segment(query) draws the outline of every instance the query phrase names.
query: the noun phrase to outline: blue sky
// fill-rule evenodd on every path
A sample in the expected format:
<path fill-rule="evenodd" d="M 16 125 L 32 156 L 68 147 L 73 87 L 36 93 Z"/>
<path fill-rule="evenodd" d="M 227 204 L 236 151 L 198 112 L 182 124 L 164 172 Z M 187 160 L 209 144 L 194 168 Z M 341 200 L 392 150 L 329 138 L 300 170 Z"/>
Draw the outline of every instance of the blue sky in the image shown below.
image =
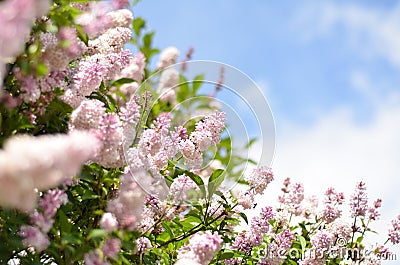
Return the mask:
<path fill-rule="evenodd" d="M 225 0 L 212 1 L 143 0 L 134 7 L 134 15 L 146 18 L 150 28 L 156 30 L 155 46 L 162 48 L 175 45 L 184 55 L 188 47 L 195 47 L 194 59 L 219 61 L 236 67 L 254 79 L 266 95 L 274 116 L 276 125 L 276 150 L 273 166 L 277 176 L 277 182 L 272 188 L 278 190 L 284 177 L 291 177 L 296 181 L 304 182 L 308 193 L 321 193 L 329 184 L 350 194 L 356 181 L 363 179 L 368 183 L 370 198 L 383 197 L 382 223 L 376 226 L 383 231 L 389 219 L 400 213 L 400 199 L 398 195 L 400 179 L 400 5 L 398 1 L 232 1 Z"/>

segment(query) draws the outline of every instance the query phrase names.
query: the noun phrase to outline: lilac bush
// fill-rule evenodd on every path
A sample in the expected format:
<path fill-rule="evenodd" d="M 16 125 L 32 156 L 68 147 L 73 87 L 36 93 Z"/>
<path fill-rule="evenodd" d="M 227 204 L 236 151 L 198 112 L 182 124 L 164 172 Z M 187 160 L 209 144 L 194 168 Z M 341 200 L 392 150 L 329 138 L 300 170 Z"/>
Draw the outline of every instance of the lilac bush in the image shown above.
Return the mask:
<path fill-rule="evenodd" d="M 379 218 L 382 199 L 369 202 L 365 183 L 361 181 L 347 202 L 344 194 L 329 186 L 319 208 L 316 196 L 306 197 L 302 183 L 293 183 L 286 178 L 276 202 L 271 202 L 249 220 L 247 209 L 255 211 L 256 202 L 276 177 L 269 165 L 260 165 L 232 150 L 231 137 L 226 131 L 230 121 L 216 102 L 215 95 L 223 88 L 224 74 L 223 67 L 212 95 L 202 95 L 199 89 L 204 81 L 201 73 L 191 83 L 184 77 L 194 50 L 190 48 L 179 69 L 176 65 L 180 52 L 176 47 L 168 47 L 161 52 L 151 45 L 154 32 L 148 31 L 144 19 L 133 16 L 130 1 L 4 0 L 0 2 L 0 21 L 4 32 L 0 36 L 0 147 L 0 263 L 6 264 L 308 264 L 377 264 L 391 256 L 390 246 L 400 242 L 400 215 L 390 222 L 386 241 L 370 247 L 365 243 L 367 234 L 371 232 L 370 224 Z M 156 69 L 151 69 L 150 60 L 160 52 Z M 197 99 L 201 104 L 184 105 L 188 98 Z M 254 164 L 252 170 L 246 172 L 240 164 Z M 348 202 L 351 211 L 347 214 L 342 208 Z M 136 54 L 125 47 L 135 46 Z"/>

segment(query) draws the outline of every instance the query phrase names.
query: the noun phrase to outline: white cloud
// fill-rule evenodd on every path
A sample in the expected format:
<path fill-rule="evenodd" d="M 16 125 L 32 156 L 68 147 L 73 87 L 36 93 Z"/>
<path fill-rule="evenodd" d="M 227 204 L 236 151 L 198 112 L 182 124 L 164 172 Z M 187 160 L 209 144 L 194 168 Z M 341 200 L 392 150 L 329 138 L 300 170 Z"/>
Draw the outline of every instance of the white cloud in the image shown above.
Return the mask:
<path fill-rule="evenodd" d="M 366 6 L 360 6 L 353 4 L 343 4 L 328 2 L 322 2 L 318 4 L 313 3 L 312 7 L 305 5 L 299 14 L 293 22 L 296 28 L 301 27 L 301 31 L 304 35 L 306 39 L 312 39 L 321 35 L 330 35 L 335 27 L 344 27 L 346 34 L 341 36 L 349 38 L 350 42 L 356 50 L 368 56 L 380 56 L 396 66 L 400 66 L 400 55 L 399 51 L 400 43 L 400 5 L 394 8 L 389 9 L 378 9 Z"/>

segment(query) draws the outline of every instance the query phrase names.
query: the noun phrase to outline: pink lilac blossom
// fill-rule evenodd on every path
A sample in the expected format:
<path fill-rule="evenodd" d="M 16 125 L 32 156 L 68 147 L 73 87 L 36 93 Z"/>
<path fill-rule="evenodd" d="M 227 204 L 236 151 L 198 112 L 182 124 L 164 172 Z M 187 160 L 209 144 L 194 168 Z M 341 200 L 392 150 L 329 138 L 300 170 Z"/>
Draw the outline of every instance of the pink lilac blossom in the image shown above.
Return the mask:
<path fill-rule="evenodd" d="M 84 264 L 87 265 L 110 265 L 110 263 L 106 261 L 104 261 L 100 254 L 98 250 L 94 250 L 85 254 L 84 259 Z"/>
<path fill-rule="evenodd" d="M 58 189 L 54 189 L 47 192 L 39 202 L 42 212 L 39 212 L 35 209 L 30 215 L 30 221 L 33 226 L 22 226 L 20 230 L 19 234 L 23 239 L 23 243 L 25 247 L 35 247 L 36 251 L 40 252 L 47 248 L 49 241 L 47 234 L 50 230 L 54 222 L 53 218 L 57 211 L 62 205 L 67 203 L 68 199 L 67 194 L 63 191 Z"/>
<path fill-rule="evenodd" d="M 308 219 L 312 218 L 313 216 L 314 218 L 317 213 L 317 210 L 319 202 L 317 196 L 313 195 L 312 196 L 305 198 L 305 199 L 302 204 L 302 216 L 303 216 Z"/>
<path fill-rule="evenodd" d="M 48 191 L 39 202 L 39 206 L 41 207 L 45 216 L 51 218 L 55 215 L 60 206 L 65 204 L 68 202 L 68 198 L 67 194 L 63 191 L 58 189 L 54 189 Z"/>
<path fill-rule="evenodd" d="M 108 239 L 104 244 L 102 248 L 103 255 L 107 258 L 116 258 L 117 255 L 121 248 L 121 243 L 120 239 L 116 238 L 111 238 L 113 239 Z"/>
<path fill-rule="evenodd" d="M 161 52 L 157 66 L 160 69 L 162 69 L 167 67 L 173 64 L 175 64 L 177 59 L 179 55 L 179 50 L 175 47 L 167 47 Z"/>
<path fill-rule="evenodd" d="M 67 74 L 67 70 L 63 70 L 65 71 L 55 71 L 51 72 L 45 76 L 38 79 L 37 80 L 38 85 L 42 93 L 43 92 L 51 92 L 53 88 L 67 88 L 68 84 L 64 81 L 64 79 Z"/>
<path fill-rule="evenodd" d="M 47 13 L 50 7 L 51 1 L 47 0 L 7 0 L 0 2 L 0 24 L 2 27 L 2 32 L 0 36 L 0 90 L 2 87 L 2 82 L 5 71 L 4 63 L 12 62 L 17 54 L 23 50 L 26 41 L 28 40 L 31 28 L 36 18 L 43 16 Z"/>
<path fill-rule="evenodd" d="M 42 60 L 50 71 L 61 71 L 65 70 L 69 63 L 75 60 L 80 56 L 87 50 L 86 46 L 77 36 L 76 30 L 72 28 L 68 28 L 64 27 L 59 30 L 58 35 L 51 33 L 47 32 L 40 35 L 40 40 L 42 44 Z"/>
<path fill-rule="evenodd" d="M 251 174 L 245 177 L 245 180 L 249 183 L 250 187 L 254 189 L 257 194 L 262 194 L 266 188 L 268 184 L 272 182 L 274 178 L 274 173 L 273 175 L 272 169 L 266 166 L 261 166 L 259 167 L 254 169 Z"/>
<path fill-rule="evenodd" d="M 30 136 L 16 136 L 9 139 L 4 145 L 4 149 L 0 151 L 0 166 L 2 169 L 0 173 L 0 180 L 2 184 L 0 187 L 0 206 L 17 208 L 24 211 L 31 211 L 35 207 L 37 195 L 36 188 L 40 191 L 49 189 L 58 185 L 66 179 L 76 175 L 80 171 L 82 164 L 95 156 L 100 144 L 94 136 L 88 133 L 82 132 L 71 132 L 70 134 L 46 135 L 36 137 Z"/>
<path fill-rule="evenodd" d="M 71 84 L 70 88 L 66 90 L 65 95 L 62 99 L 75 108 L 81 102 L 77 102 L 76 96 L 81 99 L 84 99 L 84 96 L 88 96 L 93 92 L 98 90 L 102 81 L 105 82 L 112 79 L 119 74 L 124 67 L 128 65 L 130 56 L 130 51 L 126 50 L 119 53 L 103 54 L 96 54 L 85 58 L 79 61 L 76 67 L 72 69 L 70 74 Z"/>
<path fill-rule="evenodd" d="M 112 2 L 112 6 L 114 9 L 118 9 L 125 8 L 129 6 L 129 0 L 113 0 Z"/>
<path fill-rule="evenodd" d="M 378 211 L 378 210 L 381 206 L 382 201 L 381 199 L 377 199 L 374 203 L 373 207 L 371 207 L 368 209 L 369 215 L 369 219 L 372 220 L 377 220 L 379 218 L 380 214 Z"/>
<path fill-rule="evenodd" d="M 107 16 L 108 12 L 111 11 L 109 6 L 103 2 L 104 3 L 96 3 L 92 2 L 88 11 L 78 16 L 75 20 L 76 23 L 82 26 L 84 30 L 90 38 L 95 38 L 107 29 L 113 26 L 112 23 L 111 17 Z"/>
<path fill-rule="evenodd" d="M 286 189 L 286 192 L 284 196 L 280 196 L 278 199 L 279 202 L 285 206 L 289 213 L 292 213 L 296 215 L 300 215 L 301 214 L 303 210 L 301 206 L 301 204 L 304 198 L 304 188 L 303 184 L 299 183 L 289 185 Z"/>
<path fill-rule="evenodd" d="M 170 186 L 169 195 L 170 198 L 173 203 L 179 203 L 188 199 L 187 196 L 187 192 L 190 190 L 196 189 L 198 187 L 197 186 L 191 178 L 185 175 L 179 175 Z"/>
<path fill-rule="evenodd" d="M 46 234 L 41 231 L 38 227 L 23 225 L 20 230 L 19 235 L 24 238 L 23 239 L 23 245 L 26 247 L 32 247 L 39 253 L 45 250 L 50 244 L 49 238 L 48 238 Z"/>
<path fill-rule="evenodd" d="M 131 29 L 124 27 L 118 27 L 112 28 L 107 30 L 101 35 L 97 38 L 89 41 L 89 48 L 92 52 L 104 54 L 117 53 L 121 52 L 123 49 L 125 44 L 130 40 L 131 34 Z"/>
<path fill-rule="evenodd" d="M 238 198 L 238 204 L 242 206 L 245 209 L 249 209 L 253 207 L 254 203 L 254 199 L 255 195 L 253 191 L 252 193 L 252 190 L 249 190 L 245 191 L 241 191 Z"/>
<path fill-rule="evenodd" d="M 20 96 L 24 102 L 36 102 L 39 98 L 41 94 L 36 78 L 31 74 L 25 74 L 27 75 L 22 74 L 20 69 L 17 68 L 14 70 L 14 74 L 20 86 L 20 90 L 21 94 Z"/>
<path fill-rule="evenodd" d="M 351 197 L 350 200 L 351 216 L 354 217 L 365 217 L 366 213 L 368 209 L 368 200 L 366 192 L 366 187 L 365 183 L 361 181 L 361 182 L 357 183 L 356 189 L 354 193 Z"/>
<path fill-rule="evenodd" d="M 291 233 L 290 229 L 286 229 L 279 233 L 274 236 L 274 242 L 270 243 L 267 248 L 268 253 L 265 258 L 261 258 L 257 264 L 264 265 L 275 265 L 282 264 L 286 257 L 287 252 L 291 246 L 292 242 L 295 238 L 294 234 Z"/>
<path fill-rule="evenodd" d="M 152 246 L 151 242 L 148 238 L 144 237 L 139 237 L 141 238 L 136 239 L 136 248 L 139 253 L 143 253 L 147 251 L 148 249 L 152 248 Z"/>
<path fill-rule="evenodd" d="M 195 127 L 195 131 L 190 134 L 189 139 L 182 140 L 179 144 L 179 149 L 184 157 L 185 157 L 187 166 L 193 169 L 201 167 L 202 161 L 202 152 L 208 149 L 211 145 L 215 145 L 219 142 L 221 134 L 224 128 L 225 117 L 225 113 L 217 111 L 213 114 L 206 116 L 203 120 L 196 123 Z"/>
<path fill-rule="evenodd" d="M 108 212 L 107 212 L 103 214 L 100 220 L 100 226 L 101 228 L 106 230 L 109 234 L 110 233 L 118 228 L 118 222 L 116 218 L 112 213 Z"/>
<path fill-rule="evenodd" d="M 98 138 L 101 142 L 102 146 L 98 154 L 98 155 L 94 161 L 105 167 L 120 167 L 123 165 L 122 152 L 123 134 L 123 130 L 122 123 L 119 118 L 115 113 L 107 113 L 103 116 L 96 133 Z"/>
<path fill-rule="evenodd" d="M 120 179 L 120 188 L 117 197 L 112 200 L 108 203 L 107 211 L 115 215 L 121 228 L 127 229 L 131 231 L 135 229 L 137 225 L 141 218 L 141 215 L 143 211 L 144 193 L 140 186 L 136 182 L 132 176 L 128 174 L 123 174 Z"/>
<path fill-rule="evenodd" d="M 106 110 L 103 102 L 95 99 L 89 99 L 81 102 L 78 108 L 75 109 L 71 114 L 68 126 L 70 131 L 77 130 L 83 130 L 98 129 L 99 125 L 102 120 L 104 115 L 106 114 Z"/>
<path fill-rule="evenodd" d="M 140 82 L 143 78 L 144 74 L 145 62 L 146 58 L 145 57 L 142 53 L 137 53 L 139 54 L 135 54 L 130 60 L 129 65 L 122 70 L 120 78 L 130 78 L 138 82 Z"/>
<path fill-rule="evenodd" d="M 198 232 L 192 236 L 189 240 L 189 244 L 181 248 L 178 252 L 178 260 L 176 264 L 183 264 L 181 263 L 177 263 L 181 260 L 186 259 L 190 259 L 203 265 L 209 264 L 209 263 L 213 258 L 214 254 L 220 249 L 223 242 L 221 237 L 217 232 L 212 233 L 208 231 L 206 232 Z"/>
<path fill-rule="evenodd" d="M 337 193 L 334 188 L 330 187 L 325 193 L 324 209 L 322 211 L 322 216 L 323 220 L 327 223 L 333 222 L 333 221 L 341 216 L 341 211 L 339 207 L 339 206 L 343 204 L 344 198 L 343 192 Z"/>
<path fill-rule="evenodd" d="M 394 244 L 399 244 L 400 242 L 400 214 L 396 219 L 392 220 L 391 223 L 392 227 L 388 230 L 388 237 L 390 241 Z"/>

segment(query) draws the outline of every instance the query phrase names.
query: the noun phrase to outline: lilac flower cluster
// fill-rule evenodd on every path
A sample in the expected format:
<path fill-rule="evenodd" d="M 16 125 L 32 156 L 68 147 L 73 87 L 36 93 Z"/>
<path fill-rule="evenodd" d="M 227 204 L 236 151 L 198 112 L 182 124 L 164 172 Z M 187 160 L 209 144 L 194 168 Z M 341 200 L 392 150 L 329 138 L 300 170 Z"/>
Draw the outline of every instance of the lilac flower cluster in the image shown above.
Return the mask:
<path fill-rule="evenodd" d="M 356 189 L 355 193 L 351 196 L 350 200 L 351 216 L 354 217 L 365 217 L 366 214 L 368 210 L 368 200 L 366 192 L 366 187 L 365 183 L 361 181 L 361 182 L 357 183 Z"/>
<path fill-rule="evenodd" d="M 136 240 L 136 248 L 139 253 L 143 253 L 147 251 L 148 249 L 152 248 L 152 245 L 149 239 L 145 237 L 141 237 L 137 239 Z"/>
<path fill-rule="evenodd" d="M 126 107 L 121 108 L 119 115 L 114 113 L 107 113 L 103 103 L 95 99 L 82 101 L 78 108 L 77 108 L 72 112 L 69 123 L 69 128 L 71 131 L 80 130 L 89 130 L 99 139 L 102 145 L 94 161 L 105 167 L 120 167 L 124 164 L 123 157 L 123 146 L 127 147 L 132 144 L 135 133 L 135 129 L 140 115 L 138 102 L 136 102 L 137 98 L 133 97 L 127 104 Z"/>
<path fill-rule="evenodd" d="M 273 181 L 274 176 L 271 168 L 264 166 L 260 166 L 252 171 L 252 173 L 244 179 L 249 183 L 250 187 L 248 190 L 241 191 L 238 197 L 238 204 L 242 206 L 245 209 L 250 209 L 253 205 L 254 198 L 256 194 L 263 194 L 264 191 L 269 183 Z"/>
<path fill-rule="evenodd" d="M 23 50 L 26 41 L 28 40 L 32 25 L 36 18 L 38 18 L 46 14 L 50 7 L 50 0 L 27 0 L 23 1 L 19 0 L 6 0 L 0 2 L 0 24 L 2 27 L 2 32 L 0 38 L 0 90 L 2 87 L 2 81 L 5 74 L 5 63 L 14 61 L 14 57 Z"/>
<path fill-rule="evenodd" d="M 400 242 L 400 214 L 396 219 L 392 220 L 391 223 L 392 227 L 388 230 L 389 240 L 394 244 L 399 244 Z"/>
<path fill-rule="evenodd" d="M 34 210 L 30 215 L 30 220 L 32 225 L 23 225 L 20 229 L 19 234 L 23 239 L 23 245 L 26 247 L 32 247 L 39 253 L 43 251 L 47 248 L 50 243 L 47 233 L 49 232 L 54 222 L 53 218 L 60 207 L 68 202 L 68 198 L 65 192 L 58 189 L 54 189 L 47 192 L 39 202 L 39 206 L 41 207 L 41 211 Z"/>
<path fill-rule="evenodd" d="M 333 187 L 329 187 L 325 193 L 324 209 L 322 211 L 322 218 L 326 223 L 330 223 L 341 216 L 341 211 L 339 207 L 339 206 L 343 204 L 344 200 L 344 195 L 341 191 L 340 193 L 336 191 Z"/>
<path fill-rule="evenodd" d="M 50 71 L 53 72 L 61 71 L 65 70 L 70 62 L 75 60 L 79 57 L 84 54 L 87 49 L 84 43 L 77 38 L 77 33 L 75 29 L 71 28 L 60 28 L 58 34 L 48 32 L 40 34 L 40 40 L 42 44 L 42 60 Z"/>
<path fill-rule="evenodd" d="M 295 239 L 295 235 L 289 230 L 291 229 L 286 229 L 277 234 L 273 235 L 274 242 L 268 244 L 268 255 L 267 255 L 259 260 L 257 264 L 260 265 L 278 265 L 283 263 L 286 257 L 286 254 L 289 249 L 292 245 L 293 240 Z"/>
<path fill-rule="evenodd" d="M 201 121 L 197 123 L 196 122 L 195 131 L 190 134 L 189 139 L 182 140 L 179 144 L 179 149 L 186 161 L 187 166 L 194 169 L 201 167 L 203 160 L 202 156 L 202 152 L 206 150 L 212 145 L 216 145 L 220 139 L 220 135 L 224 128 L 225 116 L 225 112 L 214 112 L 216 113 L 207 116 Z"/>
<path fill-rule="evenodd" d="M 215 232 L 213 234 L 207 231 L 206 233 L 200 232 L 193 235 L 189 240 L 189 244 L 180 248 L 178 251 L 178 259 L 175 265 L 192 264 L 199 264 L 204 265 L 208 264 L 212 260 L 215 253 L 220 249 L 223 242 L 222 238 L 219 234 Z"/>
<path fill-rule="evenodd" d="M 47 135 L 35 137 L 31 136 L 16 136 L 8 140 L 0 152 L 0 166 L 2 169 L 0 172 L 0 204 L 4 207 L 14 207 L 24 211 L 29 211 L 33 210 L 36 204 L 37 193 L 35 189 L 42 191 L 56 186 L 62 183 L 78 173 L 83 163 L 94 157 L 99 147 L 99 142 L 93 135 L 83 132 L 73 132 L 67 135 Z"/>
<path fill-rule="evenodd" d="M 197 186 L 190 177 L 189 177 L 185 175 L 179 175 L 170 186 L 169 195 L 173 204 L 178 204 L 188 199 L 187 197 L 187 193 L 189 190 L 193 190 L 197 188 Z"/>
<path fill-rule="evenodd" d="M 107 211 L 115 216 L 119 228 L 124 229 L 131 231 L 135 230 L 140 220 L 143 209 L 144 197 L 145 195 L 143 191 L 130 174 L 123 174 L 120 179 L 120 188 L 116 197 L 112 200 L 108 202 Z M 108 229 L 109 231 L 114 229 L 115 224 L 115 220 L 112 220 L 112 216 L 103 217 L 107 221 L 104 221 L 104 227 Z"/>
<path fill-rule="evenodd" d="M 231 247 L 232 248 L 248 254 L 250 253 L 252 248 L 256 246 L 260 246 L 263 242 L 263 235 L 269 232 L 270 225 L 269 221 L 273 220 L 275 216 L 272 207 L 267 206 L 262 209 L 260 215 L 253 218 L 251 222 L 250 229 L 246 231 L 241 232 L 235 239 Z"/>
<path fill-rule="evenodd" d="M 294 213 L 292 214 L 298 215 L 302 214 L 303 210 L 301 203 L 303 202 L 304 198 L 304 188 L 303 184 L 299 183 L 295 183 L 288 186 L 284 191 L 284 195 L 278 197 L 278 200 L 289 213 Z"/>

